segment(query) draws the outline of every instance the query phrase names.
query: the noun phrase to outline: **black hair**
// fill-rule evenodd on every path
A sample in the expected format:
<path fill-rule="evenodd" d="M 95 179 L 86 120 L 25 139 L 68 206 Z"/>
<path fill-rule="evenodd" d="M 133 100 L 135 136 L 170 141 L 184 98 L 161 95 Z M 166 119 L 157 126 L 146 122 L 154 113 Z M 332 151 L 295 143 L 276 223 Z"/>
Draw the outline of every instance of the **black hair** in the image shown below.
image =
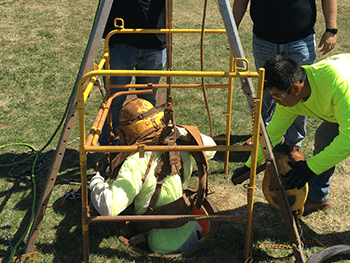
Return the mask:
<path fill-rule="evenodd" d="M 278 90 L 285 91 L 289 89 L 294 83 L 301 82 L 305 81 L 307 76 L 304 69 L 298 65 L 295 61 L 288 57 L 281 55 L 277 54 L 266 61 L 264 65 L 265 71 L 265 76 L 264 89 L 270 89 L 274 87 Z M 290 90 L 287 92 L 290 93 Z"/>

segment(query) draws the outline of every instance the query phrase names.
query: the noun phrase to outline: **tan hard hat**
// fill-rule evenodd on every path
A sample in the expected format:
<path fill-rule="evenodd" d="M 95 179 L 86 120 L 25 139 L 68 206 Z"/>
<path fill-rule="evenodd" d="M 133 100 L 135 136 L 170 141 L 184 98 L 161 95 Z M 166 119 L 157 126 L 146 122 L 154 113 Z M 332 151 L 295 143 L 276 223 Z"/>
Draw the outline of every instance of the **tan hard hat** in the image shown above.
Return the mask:
<path fill-rule="evenodd" d="M 136 98 L 127 102 L 122 108 L 120 112 L 119 118 L 120 124 L 116 130 L 120 138 L 122 144 L 130 145 L 136 142 L 137 139 L 153 131 L 163 127 L 162 120 L 164 116 L 164 112 L 157 112 L 153 105 L 148 101 L 140 98 Z"/>

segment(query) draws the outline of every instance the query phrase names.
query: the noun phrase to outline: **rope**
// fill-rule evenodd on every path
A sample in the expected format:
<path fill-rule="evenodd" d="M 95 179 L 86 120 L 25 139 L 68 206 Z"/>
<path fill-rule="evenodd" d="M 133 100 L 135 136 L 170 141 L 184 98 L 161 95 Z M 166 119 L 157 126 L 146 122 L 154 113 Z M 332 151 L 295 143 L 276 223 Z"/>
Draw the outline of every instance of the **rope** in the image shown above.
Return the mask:
<path fill-rule="evenodd" d="M 208 0 L 205 0 L 204 3 L 203 16 L 202 25 L 201 40 L 200 45 L 201 63 L 201 71 L 204 71 L 204 50 L 203 46 L 204 40 L 204 34 L 206 19 L 207 1 Z M 206 107 L 209 120 L 210 136 L 213 137 L 212 124 L 212 120 L 208 102 L 207 95 L 205 87 L 204 78 L 202 77 L 201 79 L 202 83 L 202 87 L 203 95 Z"/>

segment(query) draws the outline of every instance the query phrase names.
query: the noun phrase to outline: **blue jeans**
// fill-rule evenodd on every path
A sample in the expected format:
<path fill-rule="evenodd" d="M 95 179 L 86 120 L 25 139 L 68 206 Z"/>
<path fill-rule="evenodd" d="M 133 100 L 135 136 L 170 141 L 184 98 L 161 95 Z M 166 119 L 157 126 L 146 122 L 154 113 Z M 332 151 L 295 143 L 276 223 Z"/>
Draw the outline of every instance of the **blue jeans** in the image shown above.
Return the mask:
<path fill-rule="evenodd" d="M 309 191 L 308 198 L 315 201 L 321 202 L 326 200 L 330 197 L 328 196 L 331 180 L 331 176 L 334 174 L 335 166 L 320 174 L 313 177 L 309 182 Z M 313 155 L 315 155 L 324 150 L 324 148 L 328 146 L 334 139 L 339 133 L 339 124 L 335 123 L 332 123 L 324 121 L 318 128 L 315 133 L 315 139 Z"/>
<path fill-rule="evenodd" d="M 166 49 L 139 49 L 129 45 L 123 44 L 110 44 L 110 69 L 113 70 L 163 70 L 166 63 Z M 126 98 L 125 96 L 121 96 L 115 98 L 112 102 L 111 108 L 113 129 L 119 125 L 119 114 L 124 102 Z M 115 76 L 110 78 L 110 85 L 125 85 L 130 83 L 132 78 L 131 76 Z M 146 84 L 150 83 L 157 84 L 159 83 L 160 77 L 154 76 L 149 77 L 135 77 L 135 84 Z M 156 95 L 157 89 L 153 89 L 153 93 L 151 94 L 138 95 L 138 97 L 150 101 L 155 107 L 156 103 Z M 99 138 L 99 145 L 108 145 L 107 130 L 106 122 Z M 128 89 L 111 89 L 111 95 L 120 91 L 125 91 Z"/>
<path fill-rule="evenodd" d="M 304 39 L 284 44 L 274 44 L 258 37 L 254 33 L 252 44 L 254 59 L 257 70 L 263 67 L 265 62 L 271 57 L 277 54 L 285 55 L 291 58 L 300 65 L 308 65 L 313 64 L 316 59 L 316 51 L 315 36 L 313 33 Z M 286 145 L 301 146 L 301 142 L 304 138 L 306 134 L 305 124 L 306 125 L 306 116 L 298 116 L 284 135 Z M 262 117 L 266 127 L 270 122 L 275 110 L 275 104 L 271 95 L 265 90 L 263 94 Z"/>

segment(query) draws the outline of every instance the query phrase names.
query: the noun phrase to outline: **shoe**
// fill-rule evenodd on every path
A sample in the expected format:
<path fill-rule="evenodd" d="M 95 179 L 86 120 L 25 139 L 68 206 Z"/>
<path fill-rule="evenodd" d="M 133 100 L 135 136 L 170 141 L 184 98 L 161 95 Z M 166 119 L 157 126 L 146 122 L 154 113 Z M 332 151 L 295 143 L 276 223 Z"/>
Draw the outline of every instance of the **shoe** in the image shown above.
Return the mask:
<path fill-rule="evenodd" d="M 329 199 L 325 200 L 326 201 L 320 202 L 314 201 L 310 199 L 307 199 L 304 205 L 304 215 L 310 214 L 310 213 L 322 210 L 325 210 L 331 207 L 331 204 Z"/>
<path fill-rule="evenodd" d="M 284 145 L 287 151 L 287 153 L 291 161 L 295 162 L 302 161 L 304 160 L 304 156 L 301 150 L 301 147 L 297 146 L 294 146 L 288 145 L 284 143 Z"/>

